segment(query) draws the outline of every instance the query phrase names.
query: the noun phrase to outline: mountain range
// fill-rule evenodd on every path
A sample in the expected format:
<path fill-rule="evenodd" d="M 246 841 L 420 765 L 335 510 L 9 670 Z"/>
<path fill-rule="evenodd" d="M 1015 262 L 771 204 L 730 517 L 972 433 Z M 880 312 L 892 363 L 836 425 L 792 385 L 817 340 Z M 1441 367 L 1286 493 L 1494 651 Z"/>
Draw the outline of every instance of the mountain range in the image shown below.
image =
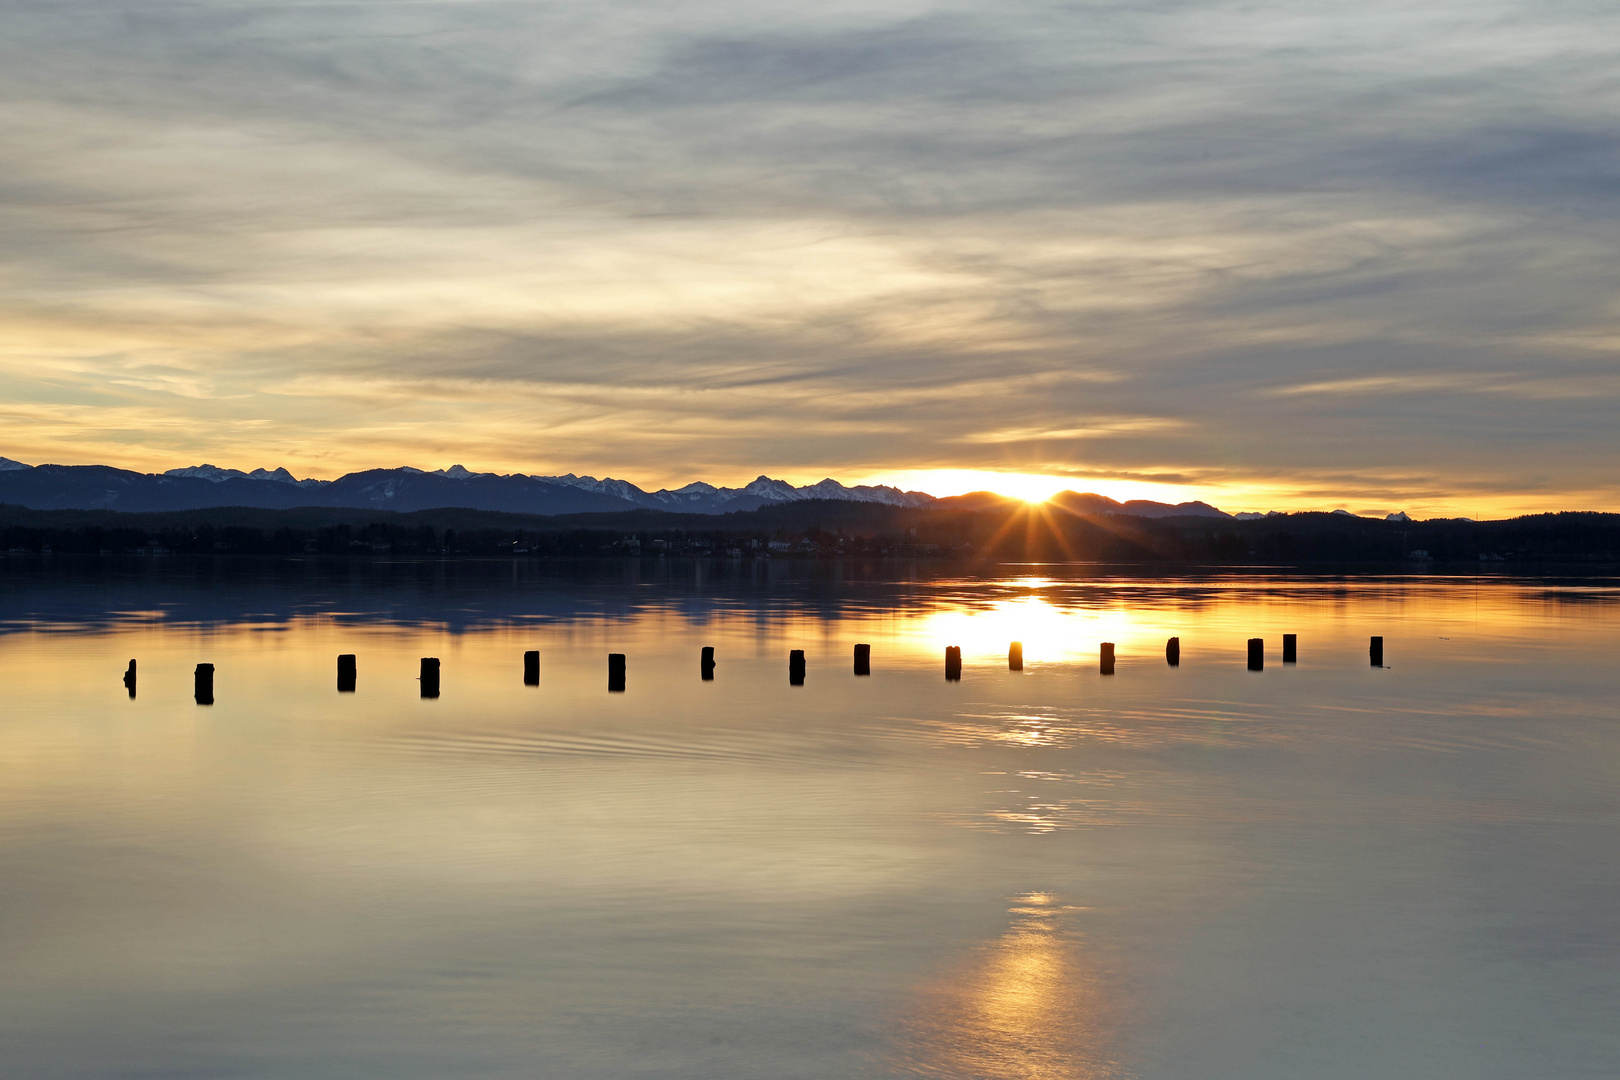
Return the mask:
<path fill-rule="evenodd" d="M 721 514 L 807 500 L 853 501 L 922 509 L 942 502 L 929 494 L 886 486 L 846 486 L 830 478 L 801 488 L 763 475 L 738 489 L 699 483 L 649 492 L 625 480 L 574 475 L 538 476 L 473 472 L 459 465 L 430 472 L 410 467 L 364 470 L 331 480 L 297 479 L 284 468 L 243 471 L 205 464 L 173 469 L 157 475 L 102 466 L 29 465 L 0 456 L 0 503 L 39 509 L 98 509 L 146 512 L 233 506 L 258 508 L 337 507 L 398 511 L 458 508 L 552 515 L 649 509 L 683 513 Z M 1204 503 L 1168 504 L 1136 500 L 1122 504 L 1102 496 L 1067 492 L 1055 500 L 1073 512 L 1097 515 L 1122 514 L 1145 517 L 1201 516 L 1226 518 L 1227 514 Z M 958 496 L 945 503 L 959 506 L 977 496 Z"/>

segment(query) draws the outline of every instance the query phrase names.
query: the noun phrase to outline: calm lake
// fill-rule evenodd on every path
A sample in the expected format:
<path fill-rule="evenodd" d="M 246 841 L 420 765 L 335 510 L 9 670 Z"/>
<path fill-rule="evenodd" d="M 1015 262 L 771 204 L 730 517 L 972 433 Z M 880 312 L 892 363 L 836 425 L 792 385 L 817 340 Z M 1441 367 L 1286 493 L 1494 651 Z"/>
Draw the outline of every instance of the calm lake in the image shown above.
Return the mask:
<path fill-rule="evenodd" d="M 0 1074 L 21 1077 L 484 1078 L 1278 1078 L 1600 1078 L 1620 1076 L 1620 586 L 1613 578 L 1198 576 L 1144 578 L 1116 568 L 656 560 L 587 566 L 58 560 L 12 556 L 0 568 Z M 420 696 L 419 658 L 441 658 L 440 696 Z M 214 704 L 193 700 L 196 664 L 215 664 Z M 340 653 L 356 654 L 356 692 L 336 691 Z M 625 691 L 608 693 L 608 653 L 626 654 Z M 1265 670 L 1246 670 L 1245 643 L 1264 638 Z M 962 678 L 945 680 L 945 647 L 962 648 Z M 871 675 L 852 674 L 855 644 L 871 644 Z M 523 684 L 524 651 L 540 652 L 539 685 Z M 1099 674 L 1099 643 L 1116 644 L 1116 673 Z M 788 683 L 792 649 L 807 657 L 803 686 Z M 1298 663 L 1282 664 L 1282 634 L 1298 634 Z M 700 678 L 701 647 L 716 649 L 714 679 Z M 1384 636 L 1384 667 L 1369 664 L 1369 636 Z M 1023 642 L 1024 670 L 1007 670 L 1012 640 Z M 1180 666 L 1165 663 L 1168 637 L 1181 638 Z M 139 661 L 133 699 L 120 676 Z"/>

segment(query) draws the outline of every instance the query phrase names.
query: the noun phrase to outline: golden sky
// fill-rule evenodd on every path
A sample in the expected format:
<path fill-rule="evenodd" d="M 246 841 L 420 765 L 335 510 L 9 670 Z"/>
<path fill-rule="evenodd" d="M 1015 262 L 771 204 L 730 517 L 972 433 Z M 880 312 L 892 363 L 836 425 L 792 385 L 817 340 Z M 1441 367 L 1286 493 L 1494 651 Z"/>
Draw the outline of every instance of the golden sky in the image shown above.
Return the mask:
<path fill-rule="evenodd" d="M 886 482 L 933 491 L 1059 487 L 1243 509 L 1324 509 L 1480 516 L 1544 509 L 1619 509 L 1615 288 L 1619 9 L 1524 2 L 1183 4 L 627 2 L 34 3 L 0 6 L 0 454 L 32 463 L 103 463 L 154 471 L 202 462 L 320 476 L 391 465 L 620 476 L 650 489 L 697 479 Z"/>

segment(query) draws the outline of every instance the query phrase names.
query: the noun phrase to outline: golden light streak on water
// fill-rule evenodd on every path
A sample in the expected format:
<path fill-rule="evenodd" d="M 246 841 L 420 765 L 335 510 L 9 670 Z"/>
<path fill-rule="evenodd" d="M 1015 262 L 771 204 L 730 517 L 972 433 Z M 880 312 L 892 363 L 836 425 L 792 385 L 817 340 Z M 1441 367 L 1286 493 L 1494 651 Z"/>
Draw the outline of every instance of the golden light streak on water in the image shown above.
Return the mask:
<path fill-rule="evenodd" d="M 1051 893 L 1033 892 L 1015 898 L 1009 913 L 1013 921 L 1007 932 L 921 990 L 919 1007 L 908 1021 L 907 1057 L 899 1067 L 912 1075 L 1000 1080 L 1102 1080 L 1129 1076 L 1114 1052 L 1123 1013 L 1119 997 L 1087 962 L 1078 938 L 1065 926 L 1075 909 L 1062 906 Z"/>

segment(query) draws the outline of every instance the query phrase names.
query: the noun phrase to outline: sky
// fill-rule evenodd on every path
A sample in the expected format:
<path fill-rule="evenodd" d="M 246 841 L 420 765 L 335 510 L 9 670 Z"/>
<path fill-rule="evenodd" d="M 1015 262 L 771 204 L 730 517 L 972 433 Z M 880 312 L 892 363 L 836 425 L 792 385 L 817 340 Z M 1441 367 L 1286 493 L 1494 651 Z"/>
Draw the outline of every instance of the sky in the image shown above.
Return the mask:
<path fill-rule="evenodd" d="M 946 495 L 1007 473 L 1118 497 L 1201 498 L 1228 509 L 1317 509 L 1481 516 L 1556 509 L 1620 509 L 1620 265 L 1620 5 L 1552 0 L 1400 2 L 796 2 L 774 0 L 264 3 L 246 0 L 0 0 L 0 454 L 34 463 L 290 468 L 299 477 L 394 465 L 624 477 L 650 489 L 697 479 L 886 482 Z"/>

